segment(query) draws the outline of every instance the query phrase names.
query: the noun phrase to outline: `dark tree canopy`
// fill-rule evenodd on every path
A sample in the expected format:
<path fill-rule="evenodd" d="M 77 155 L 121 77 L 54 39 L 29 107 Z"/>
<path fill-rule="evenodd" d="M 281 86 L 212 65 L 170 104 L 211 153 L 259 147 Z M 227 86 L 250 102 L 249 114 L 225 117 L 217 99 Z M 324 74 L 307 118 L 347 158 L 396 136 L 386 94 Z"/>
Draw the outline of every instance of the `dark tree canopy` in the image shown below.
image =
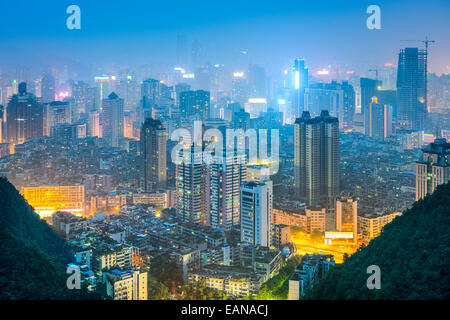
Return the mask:
<path fill-rule="evenodd" d="M 100 298 L 96 295 L 87 293 L 86 289 L 78 290 L 67 290 L 66 281 L 68 276 L 65 272 L 65 268 L 71 257 L 68 247 L 64 239 L 60 238 L 33 210 L 15 188 L 4 178 L 0 178 L 0 299 L 26 300 L 31 299 L 40 300 L 55 299 L 59 300 L 72 299 L 83 299 Z"/>
<path fill-rule="evenodd" d="M 450 184 L 440 185 L 433 194 L 415 203 L 411 209 L 407 210 L 384 228 L 380 236 L 371 241 L 368 246 L 358 251 L 343 264 L 335 267 L 310 293 L 305 296 L 306 299 L 387 299 L 391 300 L 398 299 L 402 300 L 421 299 L 450 299 Z M 376 265 L 380 267 L 381 273 L 381 289 L 368 290 L 366 283 L 368 278 L 367 269 L 371 265 Z"/>

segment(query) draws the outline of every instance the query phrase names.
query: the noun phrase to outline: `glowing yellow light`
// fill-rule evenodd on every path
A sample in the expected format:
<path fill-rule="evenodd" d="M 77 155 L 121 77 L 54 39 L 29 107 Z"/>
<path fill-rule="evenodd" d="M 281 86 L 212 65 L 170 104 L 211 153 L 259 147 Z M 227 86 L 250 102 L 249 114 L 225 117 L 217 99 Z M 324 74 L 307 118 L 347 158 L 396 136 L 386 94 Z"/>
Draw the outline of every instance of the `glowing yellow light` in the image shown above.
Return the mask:
<path fill-rule="evenodd" d="M 265 98 L 249 98 L 248 103 L 267 103 L 267 99 Z"/>

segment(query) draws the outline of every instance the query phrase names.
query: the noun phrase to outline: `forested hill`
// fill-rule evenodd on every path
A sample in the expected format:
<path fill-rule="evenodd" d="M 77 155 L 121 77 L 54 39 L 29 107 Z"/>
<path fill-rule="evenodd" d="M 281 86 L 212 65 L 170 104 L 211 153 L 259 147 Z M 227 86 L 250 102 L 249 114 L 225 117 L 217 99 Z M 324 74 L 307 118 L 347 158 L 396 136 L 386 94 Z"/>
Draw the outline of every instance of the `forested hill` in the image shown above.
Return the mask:
<path fill-rule="evenodd" d="M 450 184 L 440 186 L 433 194 L 414 204 L 412 208 L 406 211 L 385 227 L 380 236 L 370 242 L 368 246 L 358 251 L 341 265 L 336 266 L 310 293 L 306 295 L 304 299 L 325 299 L 330 300 L 341 299 L 450 299 Z M 380 267 L 381 273 L 381 289 L 368 290 L 366 283 L 368 278 L 367 269 L 371 265 L 376 265 Z"/>
<path fill-rule="evenodd" d="M 4 178 L 0 178 L 0 223 L 5 229 L 8 232 L 18 239 L 35 246 L 48 256 L 52 262 L 61 267 L 65 266 L 69 262 L 70 257 L 68 252 L 68 248 L 65 241 L 35 213 L 32 207 L 28 205 L 20 193 L 15 188 L 15 187 Z"/>
<path fill-rule="evenodd" d="M 0 299 L 86 299 L 92 297 L 83 290 L 68 290 L 66 286 L 66 279 L 65 266 L 70 260 L 69 249 L 64 240 L 57 235 L 33 210 L 25 201 L 13 185 L 4 178 L 0 178 Z"/>

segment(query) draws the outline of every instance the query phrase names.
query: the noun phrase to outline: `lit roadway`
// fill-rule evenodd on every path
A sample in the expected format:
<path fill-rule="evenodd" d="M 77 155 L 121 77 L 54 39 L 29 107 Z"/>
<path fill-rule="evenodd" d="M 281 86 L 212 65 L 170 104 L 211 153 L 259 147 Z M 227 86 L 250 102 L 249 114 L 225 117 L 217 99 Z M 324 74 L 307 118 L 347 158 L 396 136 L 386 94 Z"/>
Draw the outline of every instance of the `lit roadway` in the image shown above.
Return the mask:
<path fill-rule="evenodd" d="M 343 256 L 346 252 L 350 256 L 356 251 L 356 247 L 354 246 L 327 245 L 319 242 L 310 240 L 308 241 L 303 240 L 293 239 L 293 242 L 296 247 L 296 253 L 299 255 L 319 253 L 320 254 L 330 254 L 334 256 L 336 263 L 343 263 Z"/>

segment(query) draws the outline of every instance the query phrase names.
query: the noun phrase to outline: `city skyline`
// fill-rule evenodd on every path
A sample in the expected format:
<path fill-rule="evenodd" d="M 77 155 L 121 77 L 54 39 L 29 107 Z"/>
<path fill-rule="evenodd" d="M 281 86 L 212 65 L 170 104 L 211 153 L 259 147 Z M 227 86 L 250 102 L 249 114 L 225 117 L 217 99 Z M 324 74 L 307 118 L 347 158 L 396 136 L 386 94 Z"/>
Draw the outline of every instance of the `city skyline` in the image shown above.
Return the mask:
<path fill-rule="evenodd" d="M 201 1 L 161 3 L 136 1 L 131 3 L 81 0 L 74 4 L 45 1 L 29 3 L 0 3 L 0 42 L 5 49 L 0 51 L 0 258 L 0 300 L 228 300 L 224 310 L 181 304 L 167 311 L 183 315 L 228 314 L 228 305 L 246 315 L 279 314 L 268 301 L 255 308 L 258 300 L 435 300 L 450 299 L 448 245 L 450 222 L 450 82 L 449 1 L 336 1 L 232 2 L 220 3 Z M 288 306 L 298 309 L 299 304 L 293 301 Z M 247 300 L 239 307 L 235 300 Z"/>

